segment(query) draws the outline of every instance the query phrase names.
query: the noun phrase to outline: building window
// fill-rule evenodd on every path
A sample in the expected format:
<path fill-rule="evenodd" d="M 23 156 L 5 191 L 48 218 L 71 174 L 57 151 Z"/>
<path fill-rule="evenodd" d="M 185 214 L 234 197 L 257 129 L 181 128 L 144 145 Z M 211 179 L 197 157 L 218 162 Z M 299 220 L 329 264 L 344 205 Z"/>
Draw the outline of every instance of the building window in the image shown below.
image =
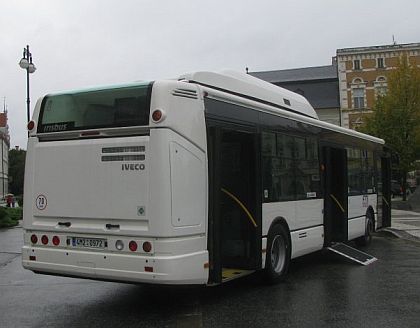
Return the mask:
<path fill-rule="evenodd" d="M 354 70 L 360 70 L 361 68 L 360 64 L 360 60 L 356 59 L 358 60 L 354 60 L 353 62 L 353 66 Z"/>
<path fill-rule="evenodd" d="M 375 96 L 377 97 L 380 96 L 384 96 L 387 92 L 387 82 L 385 77 L 381 76 L 374 81 L 375 92 Z"/>
<path fill-rule="evenodd" d="M 381 97 L 386 95 L 387 91 L 387 87 L 385 86 L 380 86 L 375 88 L 376 92 L 377 97 L 378 96 L 382 96 Z"/>
<path fill-rule="evenodd" d="M 384 68 L 384 58 L 377 58 L 377 67 L 380 68 Z"/>
<path fill-rule="evenodd" d="M 364 108 L 364 89 L 362 88 L 354 88 L 353 91 L 353 104 L 355 109 L 359 109 Z"/>

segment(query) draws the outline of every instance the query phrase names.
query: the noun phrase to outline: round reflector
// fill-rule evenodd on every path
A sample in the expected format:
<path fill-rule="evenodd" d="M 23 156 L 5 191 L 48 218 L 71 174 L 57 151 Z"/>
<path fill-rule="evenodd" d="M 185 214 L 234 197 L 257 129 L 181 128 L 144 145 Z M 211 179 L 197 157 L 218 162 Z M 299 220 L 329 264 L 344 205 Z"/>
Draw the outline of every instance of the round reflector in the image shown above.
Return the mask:
<path fill-rule="evenodd" d="M 53 244 L 56 246 L 58 246 L 60 244 L 60 240 L 58 236 L 54 236 L 52 239 Z"/>
<path fill-rule="evenodd" d="M 152 116 L 152 120 L 157 123 L 158 122 L 160 122 L 163 118 L 163 112 L 161 110 L 157 109 L 158 110 L 153 111 Z"/>
<path fill-rule="evenodd" d="M 129 249 L 134 252 L 137 250 L 138 246 L 136 242 L 134 241 L 130 241 L 129 245 Z"/>
<path fill-rule="evenodd" d="M 124 244 L 122 240 L 117 240 L 115 244 L 116 249 L 121 251 L 124 247 Z"/>
<path fill-rule="evenodd" d="M 35 126 L 35 122 L 31 120 L 31 121 L 28 122 L 27 127 L 28 131 L 29 131 L 33 130 Z"/>
<path fill-rule="evenodd" d="M 38 241 L 38 237 L 34 234 L 32 235 L 31 236 L 31 242 L 32 244 L 36 244 Z"/>
<path fill-rule="evenodd" d="M 41 240 L 42 244 L 47 245 L 48 243 L 48 237 L 45 235 L 44 234 L 41 238 Z"/>
<path fill-rule="evenodd" d="M 151 243 L 147 241 L 145 242 L 144 242 L 142 246 L 144 251 L 147 253 L 151 251 L 152 247 Z"/>

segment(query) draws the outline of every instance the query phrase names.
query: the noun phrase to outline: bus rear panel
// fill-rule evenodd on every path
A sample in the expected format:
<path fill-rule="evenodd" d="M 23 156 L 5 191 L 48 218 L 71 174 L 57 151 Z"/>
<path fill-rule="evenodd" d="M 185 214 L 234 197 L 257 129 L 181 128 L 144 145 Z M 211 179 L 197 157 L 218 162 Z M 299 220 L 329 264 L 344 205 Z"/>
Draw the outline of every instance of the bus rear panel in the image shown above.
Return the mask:
<path fill-rule="evenodd" d="M 196 88 L 191 89 L 198 95 L 194 100 L 169 94 L 180 82 L 160 82 L 48 95 L 39 101 L 34 112 L 35 130 L 30 132 L 25 175 L 23 267 L 41 273 L 130 282 L 176 284 L 206 284 L 208 280 L 208 258 L 206 234 L 207 176 L 205 149 L 205 131 L 202 106 Z M 157 109 L 164 115 L 164 120 L 154 122 L 151 112 Z M 181 121 L 178 116 L 179 108 L 190 113 Z M 188 128 L 191 119 L 196 125 L 195 129 Z M 179 206 L 188 202 L 190 206 Z"/>

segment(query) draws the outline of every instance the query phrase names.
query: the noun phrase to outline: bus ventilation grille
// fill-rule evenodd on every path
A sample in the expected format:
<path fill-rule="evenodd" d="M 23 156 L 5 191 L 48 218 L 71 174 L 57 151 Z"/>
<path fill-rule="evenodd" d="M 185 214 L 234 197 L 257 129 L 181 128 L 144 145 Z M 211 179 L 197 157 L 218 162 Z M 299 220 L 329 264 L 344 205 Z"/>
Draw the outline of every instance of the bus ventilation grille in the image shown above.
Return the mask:
<path fill-rule="evenodd" d="M 119 147 L 108 147 L 102 148 L 102 153 L 101 160 L 102 162 L 125 161 L 145 161 L 145 146 L 121 146 Z"/>
<path fill-rule="evenodd" d="M 194 99 L 198 99 L 198 96 L 196 91 L 195 90 L 185 89 L 176 89 L 171 93 L 175 96 L 184 97 Z"/>

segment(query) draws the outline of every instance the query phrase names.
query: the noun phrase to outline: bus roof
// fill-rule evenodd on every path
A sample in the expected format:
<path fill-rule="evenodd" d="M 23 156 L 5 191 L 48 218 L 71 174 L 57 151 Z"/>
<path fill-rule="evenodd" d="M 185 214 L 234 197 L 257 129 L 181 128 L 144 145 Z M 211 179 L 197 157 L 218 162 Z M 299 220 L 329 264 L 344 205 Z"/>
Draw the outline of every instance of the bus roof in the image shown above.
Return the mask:
<path fill-rule="evenodd" d="M 202 71 L 198 72 L 188 73 L 179 77 L 179 80 L 186 80 L 191 83 L 196 83 L 203 86 L 242 97 L 276 107 L 278 114 L 286 113 L 290 118 L 308 123 L 322 128 L 369 141 L 380 144 L 385 144 L 384 140 L 376 137 L 329 123 L 328 122 L 320 121 L 315 111 L 306 98 L 296 93 L 246 74 L 233 71 L 223 71 L 220 73 Z M 288 99 L 289 105 L 286 104 Z"/>
<path fill-rule="evenodd" d="M 227 70 L 220 73 L 209 72 L 205 71 L 189 73 L 179 77 L 180 80 L 187 80 L 190 82 L 232 93 L 241 96 L 250 98 L 283 109 L 292 111 L 318 120 L 318 115 L 308 101 L 303 96 L 254 77 L 248 74 Z"/>

